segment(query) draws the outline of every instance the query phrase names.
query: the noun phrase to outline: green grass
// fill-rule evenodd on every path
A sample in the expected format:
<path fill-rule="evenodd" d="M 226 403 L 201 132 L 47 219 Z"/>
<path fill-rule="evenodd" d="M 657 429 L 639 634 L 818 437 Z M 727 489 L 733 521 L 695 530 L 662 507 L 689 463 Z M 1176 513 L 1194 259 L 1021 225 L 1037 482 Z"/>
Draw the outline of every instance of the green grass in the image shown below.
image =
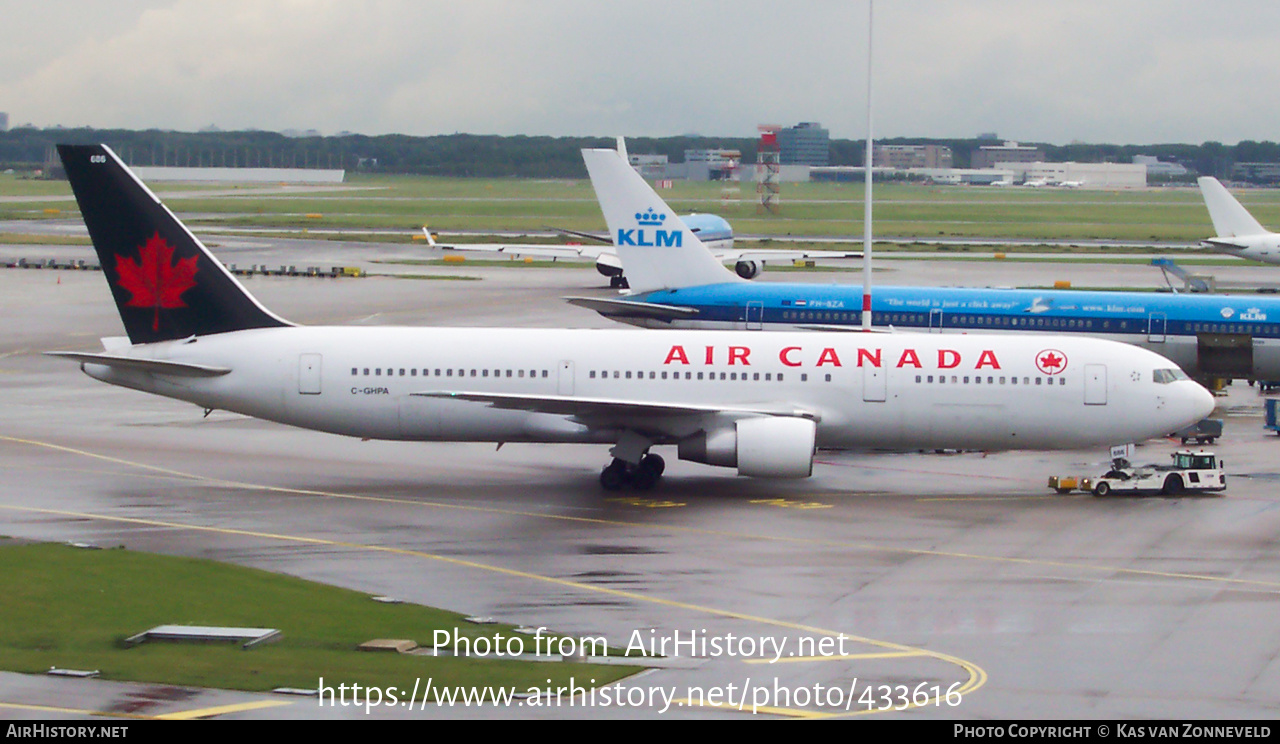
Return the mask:
<path fill-rule="evenodd" d="M 27 233 L 0 232 L 0 244 L 23 245 L 65 245 L 88 246 L 93 245 L 88 237 L 33 234 Z"/>
<path fill-rule="evenodd" d="M 376 638 L 402 638 L 429 645 L 439 628 L 468 638 L 513 636 L 510 626 L 471 625 L 456 613 L 417 605 L 376 603 L 365 594 L 262 571 L 202 560 L 154 555 L 123 550 L 84 550 L 62 545 L 0 543 L 0 597 L 4 597 L 0 623 L 0 669 L 37 674 L 54 667 L 101 671 L 102 678 L 258 691 L 280 687 L 315 688 L 319 680 L 412 690 L 415 679 L 431 677 L 437 685 L 503 686 L 520 690 L 587 678 L 604 685 L 637 671 L 636 667 L 419 656 L 355 650 L 360 643 Z M 127 649 L 122 640 L 161 623 L 279 628 L 283 639 L 245 652 L 237 645 L 151 642 Z M 520 636 L 531 651 L 531 638 Z"/>
<path fill-rule="evenodd" d="M 345 191 L 263 194 L 261 185 L 242 185 L 243 194 L 190 196 L 201 191 L 237 191 L 226 184 L 162 184 L 160 194 L 177 213 L 202 215 L 190 224 L 211 228 L 230 226 L 268 229 L 380 227 L 414 231 L 426 224 L 436 231 L 543 231 L 550 227 L 603 232 L 605 224 L 588 180 L 482 179 L 352 175 Z M 889 183 L 876 186 L 875 222 L 877 235 L 911 238 L 959 237 L 966 238 L 1115 239 L 1188 242 L 1212 234 L 1212 227 L 1198 190 L 1189 187 L 1123 191 L 958 187 Z M 802 183 L 782 185 L 780 214 L 758 214 L 753 184 L 736 184 L 737 192 L 726 192 L 723 183 L 678 181 L 660 193 L 677 212 L 712 212 L 726 217 L 738 234 L 802 237 L 857 236 L 862 232 L 862 185 L 855 184 Z M 1280 229 L 1280 189 L 1253 189 L 1236 192 L 1244 204 L 1263 224 Z M 69 194 L 66 182 L 31 181 L 9 176 L 0 179 L 0 194 L 35 197 Z M 78 215 L 72 202 L 0 203 L 0 218 L 17 219 L 44 218 L 44 208 L 61 209 L 60 217 L 73 219 Z M 189 196 L 165 196 L 165 191 Z"/>

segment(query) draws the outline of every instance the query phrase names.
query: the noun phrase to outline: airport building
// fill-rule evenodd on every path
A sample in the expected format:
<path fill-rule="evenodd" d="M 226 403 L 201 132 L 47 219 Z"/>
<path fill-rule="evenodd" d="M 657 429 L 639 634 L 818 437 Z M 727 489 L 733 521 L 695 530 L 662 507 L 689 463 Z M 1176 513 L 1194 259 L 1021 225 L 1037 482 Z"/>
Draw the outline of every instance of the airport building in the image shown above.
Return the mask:
<path fill-rule="evenodd" d="M 9 125 L 9 116 L 7 112 L 0 112 L 0 132 L 8 131 Z"/>
<path fill-rule="evenodd" d="M 1156 176 L 1171 177 L 1184 176 L 1188 174 L 1188 169 L 1179 163 L 1170 163 L 1162 162 L 1155 156 L 1135 155 L 1132 159 L 1133 164 L 1140 164 L 1145 166 L 1149 176 Z"/>
<path fill-rule="evenodd" d="M 803 122 L 794 127 L 778 129 L 777 140 L 780 151 L 780 164 L 787 165 L 827 166 L 829 162 L 830 140 L 829 131 L 816 122 Z"/>
<path fill-rule="evenodd" d="M 899 169 L 938 168 L 951 168 L 953 164 L 952 150 L 948 147 L 936 145 L 873 145 L 873 166 Z"/>
<path fill-rule="evenodd" d="M 631 166 L 643 177 L 648 180 L 657 180 L 674 178 L 668 156 L 660 154 L 628 154 L 628 160 Z M 679 177 L 684 178 L 683 172 Z"/>
<path fill-rule="evenodd" d="M 685 177 L 689 180 L 727 180 L 732 178 L 741 161 L 741 154 L 740 150 L 724 149 L 709 149 L 707 150 L 686 150 L 684 154 Z"/>
<path fill-rule="evenodd" d="M 1104 163 L 1093 163 L 1001 162 L 996 164 L 997 169 L 1014 173 L 1014 182 L 1029 185 L 1058 186 L 1071 186 L 1090 189 L 1122 189 L 1146 187 L 1146 166 L 1142 164 Z"/>
<path fill-rule="evenodd" d="M 1262 183 L 1273 184 L 1280 183 L 1280 164 L 1276 163 L 1254 162 L 1240 162 L 1232 166 L 1231 179 L 1255 183 Z"/>
<path fill-rule="evenodd" d="M 1007 141 L 1000 145 L 983 146 L 971 153 L 971 168 L 978 169 L 998 167 L 997 163 L 1028 163 L 1045 161 L 1045 153 L 1039 148 L 1028 146 L 1020 146 L 1017 142 Z"/>

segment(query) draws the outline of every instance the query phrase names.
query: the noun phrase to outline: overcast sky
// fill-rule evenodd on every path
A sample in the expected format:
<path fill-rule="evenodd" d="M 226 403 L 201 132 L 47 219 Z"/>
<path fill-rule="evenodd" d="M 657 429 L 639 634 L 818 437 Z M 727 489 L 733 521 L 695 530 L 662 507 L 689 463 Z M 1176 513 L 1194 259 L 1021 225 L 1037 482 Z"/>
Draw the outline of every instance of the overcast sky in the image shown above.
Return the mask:
<path fill-rule="evenodd" d="M 16 124 L 195 130 L 207 126 L 425 135 L 463 132 L 484 134 L 665 136 L 688 133 L 750 137 L 760 123 L 822 122 L 834 137 L 858 139 L 866 135 L 867 0 L 678 0 L 109 0 L 0 0 L 0 108 Z M 878 0 L 874 11 L 876 137 L 970 137 L 986 131 L 1024 141 L 1139 144 L 1280 139 L 1280 3 L 1273 0 Z"/>

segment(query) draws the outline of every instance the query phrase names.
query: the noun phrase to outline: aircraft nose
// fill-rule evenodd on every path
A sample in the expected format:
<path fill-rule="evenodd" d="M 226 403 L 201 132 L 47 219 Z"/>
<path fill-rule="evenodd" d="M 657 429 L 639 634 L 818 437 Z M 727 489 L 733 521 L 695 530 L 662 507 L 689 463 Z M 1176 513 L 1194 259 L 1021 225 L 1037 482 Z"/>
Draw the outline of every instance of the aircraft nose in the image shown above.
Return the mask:
<path fill-rule="evenodd" d="M 1177 405 L 1172 407 L 1178 414 L 1181 420 L 1185 415 L 1185 421 L 1179 424 L 1178 428 L 1191 425 L 1202 420 L 1210 415 L 1216 407 L 1216 399 L 1207 389 L 1198 383 L 1190 380 L 1184 380 L 1180 384 L 1181 389 L 1177 397 Z"/>
<path fill-rule="evenodd" d="M 1193 408 L 1196 412 L 1196 422 L 1209 416 L 1214 410 L 1216 406 L 1216 400 L 1211 392 L 1198 383 L 1193 383 L 1195 388 L 1191 395 L 1193 399 L 1192 404 Z"/>

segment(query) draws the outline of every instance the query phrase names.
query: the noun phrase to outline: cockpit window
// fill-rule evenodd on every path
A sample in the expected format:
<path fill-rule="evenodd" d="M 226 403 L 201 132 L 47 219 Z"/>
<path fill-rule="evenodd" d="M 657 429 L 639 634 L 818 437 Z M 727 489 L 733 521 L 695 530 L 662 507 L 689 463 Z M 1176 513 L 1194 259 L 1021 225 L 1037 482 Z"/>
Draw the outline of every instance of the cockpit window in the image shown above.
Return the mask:
<path fill-rule="evenodd" d="M 1153 370 L 1153 382 L 1160 384 L 1166 384 L 1181 380 L 1185 380 L 1190 378 L 1180 369 L 1176 367 L 1171 369 L 1157 369 Z"/>

